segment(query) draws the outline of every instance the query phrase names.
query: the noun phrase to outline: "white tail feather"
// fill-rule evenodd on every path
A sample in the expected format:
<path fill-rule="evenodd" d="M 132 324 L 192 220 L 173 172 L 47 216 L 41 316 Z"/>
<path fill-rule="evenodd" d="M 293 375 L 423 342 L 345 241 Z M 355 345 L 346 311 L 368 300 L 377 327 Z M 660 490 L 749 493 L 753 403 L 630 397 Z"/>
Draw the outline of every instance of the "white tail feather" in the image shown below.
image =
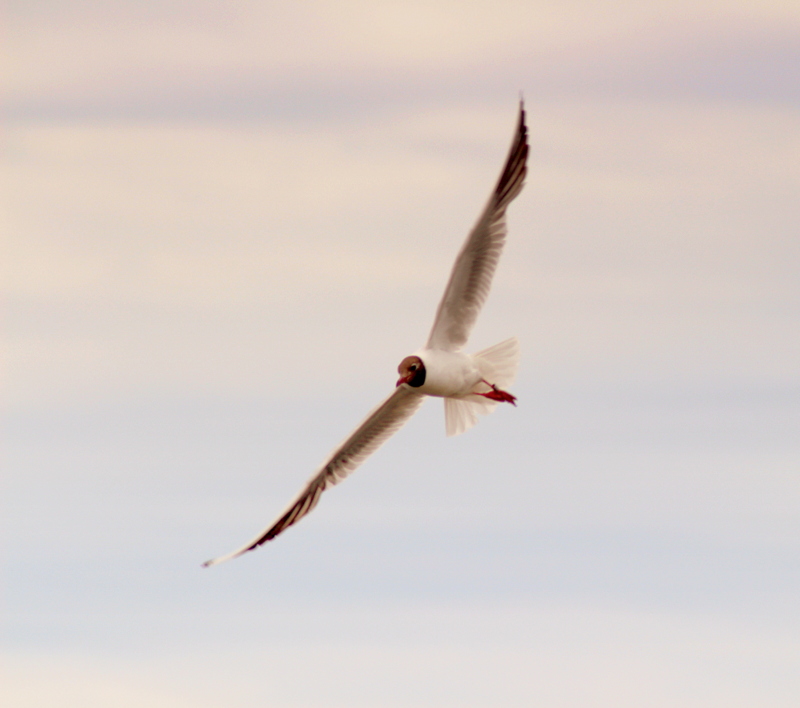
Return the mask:
<path fill-rule="evenodd" d="M 518 338 L 514 337 L 472 355 L 484 380 L 503 388 L 511 385 L 515 379 L 520 357 L 520 350 Z M 495 409 L 497 402 L 478 395 L 472 395 L 461 398 L 445 398 L 445 423 L 447 436 L 459 435 L 475 425 L 478 421 L 477 414 L 487 415 Z"/>
<path fill-rule="evenodd" d="M 473 408 L 472 404 L 464 400 L 451 398 L 444 398 L 446 434 L 448 437 L 458 435 L 464 432 L 477 423 L 477 416 Z"/>
<path fill-rule="evenodd" d="M 512 385 L 515 380 L 520 358 L 520 348 L 519 341 L 515 336 L 472 355 L 483 377 L 490 383 L 502 388 Z"/>

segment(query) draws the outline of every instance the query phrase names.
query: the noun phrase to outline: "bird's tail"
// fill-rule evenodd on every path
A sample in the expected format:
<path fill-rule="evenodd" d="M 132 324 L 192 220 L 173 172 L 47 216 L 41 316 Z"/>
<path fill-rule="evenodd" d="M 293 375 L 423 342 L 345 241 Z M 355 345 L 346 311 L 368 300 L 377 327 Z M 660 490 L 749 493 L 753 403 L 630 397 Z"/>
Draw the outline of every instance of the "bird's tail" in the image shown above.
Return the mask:
<path fill-rule="evenodd" d="M 515 379 L 520 357 L 519 341 L 515 336 L 472 355 L 483 379 L 501 389 L 510 386 Z M 497 402 L 478 395 L 472 395 L 461 398 L 444 398 L 446 434 L 452 436 L 461 434 L 476 424 L 478 420 L 477 414 L 490 414 L 496 406 Z"/>
<path fill-rule="evenodd" d="M 515 336 L 472 355 L 484 379 L 500 388 L 511 386 L 515 380 L 520 358 L 520 348 L 519 341 Z"/>

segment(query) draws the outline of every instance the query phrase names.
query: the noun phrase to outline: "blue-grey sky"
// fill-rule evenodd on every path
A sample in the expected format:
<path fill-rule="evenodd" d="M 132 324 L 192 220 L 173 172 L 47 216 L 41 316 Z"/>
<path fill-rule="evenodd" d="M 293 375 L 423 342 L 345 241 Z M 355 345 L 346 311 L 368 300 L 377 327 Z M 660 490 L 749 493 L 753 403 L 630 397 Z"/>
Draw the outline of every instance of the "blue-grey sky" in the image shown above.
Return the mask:
<path fill-rule="evenodd" d="M 4 253 L 3 677 L 0 702 L 18 707 L 275 707 L 650 706 L 789 708 L 800 694 L 800 326 L 800 10 L 795 2 L 724 2 L 226 3 L 10 2 L 4 15 Z M 515 409 L 501 408 L 462 437 L 445 439 L 441 403 L 429 400 L 414 420 L 299 525 L 257 552 L 208 571 L 198 564 L 249 539 L 279 511 L 327 453 L 393 385 L 396 363 L 423 342 L 457 250 L 489 193 L 510 141 L 520 90 L 525 94 L 531 144 L 528 185 L 509 211 L 509 239 L 490 299 L 469 343 L 474 351 L 516 334 L 524 346 Z"/>

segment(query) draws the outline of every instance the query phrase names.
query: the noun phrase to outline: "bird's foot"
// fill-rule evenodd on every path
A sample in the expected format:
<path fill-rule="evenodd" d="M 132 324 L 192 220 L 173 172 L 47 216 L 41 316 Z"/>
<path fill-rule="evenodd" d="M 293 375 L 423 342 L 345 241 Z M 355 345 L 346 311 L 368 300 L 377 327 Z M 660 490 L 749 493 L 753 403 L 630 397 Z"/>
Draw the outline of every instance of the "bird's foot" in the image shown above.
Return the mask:
<path fill-rule="evenodd" d="M 508 392 L 500 389 L 495 385 L 483 380 L 486 385 L 490 386 L 492 390 L 487 392 L 478 392 L 477 395 L 480 395 L 492 400 L 500 402 L 506 402 L 510 403 L 516 407 L 516 397 Z"/>

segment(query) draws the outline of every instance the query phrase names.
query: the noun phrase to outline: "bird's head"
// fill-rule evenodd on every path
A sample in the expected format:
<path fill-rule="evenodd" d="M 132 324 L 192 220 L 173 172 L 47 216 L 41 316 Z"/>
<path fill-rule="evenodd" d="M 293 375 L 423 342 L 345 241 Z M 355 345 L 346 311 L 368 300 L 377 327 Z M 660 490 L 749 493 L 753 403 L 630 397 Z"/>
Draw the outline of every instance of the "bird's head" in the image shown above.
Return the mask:
<path fill-rule="evenodd" d="M 414 355 L 404 358 L 398 367 L 399 378 L 396 385 L 399 386 L 404 383 L 406 383 L 413 387 L 421 387 L 425 382 L 426 373 L 424 364 L 420 358 Z"/>

